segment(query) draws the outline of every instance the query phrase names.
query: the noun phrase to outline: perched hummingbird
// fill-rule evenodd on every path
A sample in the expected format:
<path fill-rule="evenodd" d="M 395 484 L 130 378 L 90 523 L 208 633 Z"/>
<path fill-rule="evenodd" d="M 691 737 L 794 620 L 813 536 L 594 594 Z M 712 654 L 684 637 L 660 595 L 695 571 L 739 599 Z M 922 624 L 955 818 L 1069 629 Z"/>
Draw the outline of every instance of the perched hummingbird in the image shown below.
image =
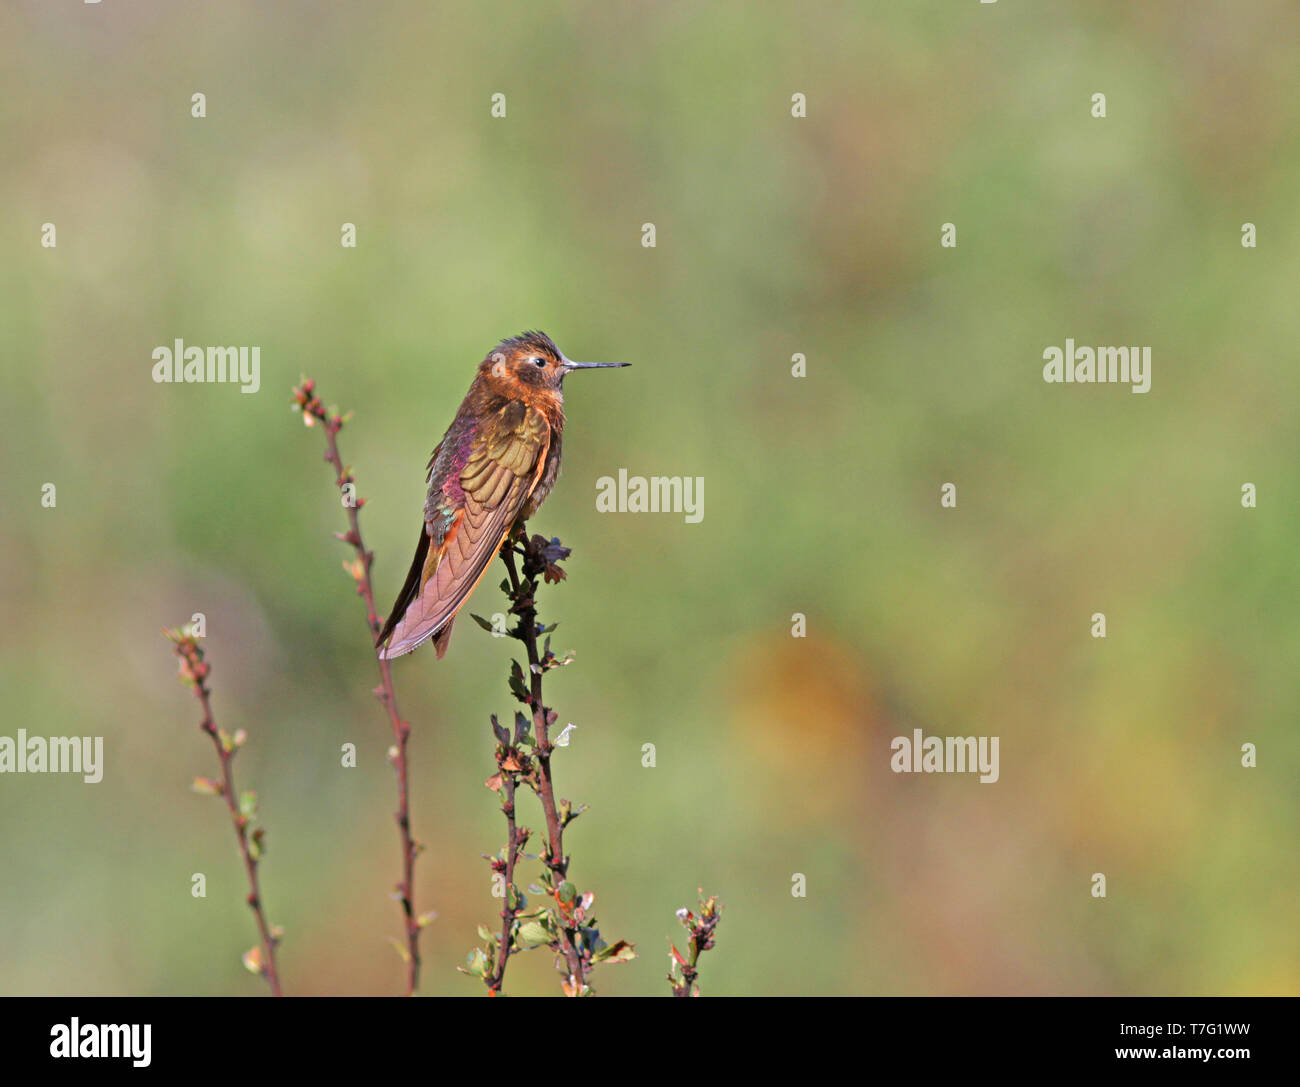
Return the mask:
<path fill-rule="evenodd" d="M 533 331 L 500 342 L 479 365 L 477 374 L 451 425 L 431 456 L 427 473 L 428 491 L 419 538 L 410 570 L 376 642 L 381 659 L 407 654 L 432 636 L 438 659 L 446 653 L 455 616 L 486 572 L 515 524 L 528 519 L 542 504 L 559 476 L 564 422 L 562 384 L 566 375 L 576 370 L 626 366 L 630 364 L 574 362 L 568 359 L 543 332 Z"/>

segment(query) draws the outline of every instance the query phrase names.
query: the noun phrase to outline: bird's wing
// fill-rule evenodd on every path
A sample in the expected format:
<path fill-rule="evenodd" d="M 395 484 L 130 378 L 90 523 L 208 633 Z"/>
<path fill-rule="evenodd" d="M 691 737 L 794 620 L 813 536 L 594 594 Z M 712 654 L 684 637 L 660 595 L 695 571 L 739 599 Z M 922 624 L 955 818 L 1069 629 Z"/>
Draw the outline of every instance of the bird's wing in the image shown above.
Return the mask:
<path fill-rule="evenodd" d="M 438 454 L 451 456 L 442 473 L 434 457 L 424 531 L 426 541 L 422 564 L 419 549 L 411 573 L 420 565 L 418 579 L 408 576 L 407 605 L 395 623 L 390 617 L 391 637 L 379 654 L 389 658 L 409 652 L 448 625 L 486 572 L 544 470 L 551 431 L 544 415 L 519 401 L 509 401 L 496 413 L 468 428 L 458 442 L 444 443 Z"/>

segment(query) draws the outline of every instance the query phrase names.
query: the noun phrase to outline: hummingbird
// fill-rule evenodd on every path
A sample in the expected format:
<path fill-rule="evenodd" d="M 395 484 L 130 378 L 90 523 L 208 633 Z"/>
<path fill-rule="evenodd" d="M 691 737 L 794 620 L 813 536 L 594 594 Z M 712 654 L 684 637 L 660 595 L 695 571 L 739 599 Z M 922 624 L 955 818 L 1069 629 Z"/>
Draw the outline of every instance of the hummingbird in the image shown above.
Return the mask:
<path fill-rule="evenodd" d="M 409 653 L 431 637 L 439 660 L 445 655 L 456 616 L 516 526 L 532 516 L 549 494 L 559 474 L 564 423 L 562 384 L 566 375 L 579 370 L 622 367 L 629 363 L 574 362 L 566 357 L 545 333 L 532 331 L 502 341 L 485 356 L 452 423 L 433 452 L 427 468 L 427 499 L 414 557 L 404 584 L 376 641 L 379 657 L 388 659 Z"/>

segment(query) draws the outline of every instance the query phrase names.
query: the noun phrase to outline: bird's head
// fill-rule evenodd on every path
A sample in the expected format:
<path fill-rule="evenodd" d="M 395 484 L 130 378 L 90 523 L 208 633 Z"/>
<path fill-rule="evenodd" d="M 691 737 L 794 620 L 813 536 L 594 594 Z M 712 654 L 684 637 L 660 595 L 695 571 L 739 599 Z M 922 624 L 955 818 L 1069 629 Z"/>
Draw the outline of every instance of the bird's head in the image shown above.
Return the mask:
<path fill-rule="evenodd" d="M 525 399 L 549 392 L 559 396 L 564 377 L 577 370 L 624 367 L 631 364 L 618 362 L 608 363 L 575 362 L 567 358 L 546 334 L 539 331 L 530 331 L 501 342 L 488 354 L 479 367 L 480 375 L 495 389 L 505 394 Z"/>

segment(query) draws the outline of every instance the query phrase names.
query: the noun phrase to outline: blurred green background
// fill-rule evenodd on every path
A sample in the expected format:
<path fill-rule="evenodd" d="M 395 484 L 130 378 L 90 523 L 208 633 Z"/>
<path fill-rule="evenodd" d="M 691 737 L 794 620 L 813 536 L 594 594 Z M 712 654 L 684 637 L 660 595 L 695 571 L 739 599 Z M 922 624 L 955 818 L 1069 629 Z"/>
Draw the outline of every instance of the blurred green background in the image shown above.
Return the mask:
<path fill-rule="evenodd" d="M 666 994 L 667 941 L 701 885 L 726 907 L 701 983 L 709 994 L 1256 994 L 1300 992 L 1297 924 L 1297 459 L 1295 326 L 1300 178 L 1300 9 L 1274 2 L 563 3 L 25 2 L 0 7 L 0 363 L 3 369 L 3 734 L 104 735 L 106 777 L 0 776 L 0 993 L 262 994 L 238 959 L 255 938 L 230 829 L 217 803 L 188 789 L 215 761 L 160 630 L 204 611 L 219 723 L 251 733 L 236 773 L 260 793 L 269 842 L 262 883 L 288 992 L 385 994 L 400 990 L 394 791 L 362 611 L 331 535 L 345 524 L 321 445 L 287 406 L 300 373 L 355 416 L 340 438 L 363 494 L 381 609 L 396 595 L 421 513 L 424 466 L 484 353 L 501 337 L 540 326 L 573 358 L 629 360 L 634 369 L 570 380 L 564 477 L 532 527 L 573 547 L 568 581 L 540 596 L 541 614 L 578 661 L 548 681 L 548 698 L 578 732 L 556 759 L 559 792 L 592 807 L 565 838 L 607 937 L 634 939 L 643 957 L 594 975 L 601 994 Z M 394 669 L 412 740 L 418 907 L 440 912 L 424 937 L 426 994 L 482 994 L 456 967 L 498 909 L 482 857 L 502 844 L 487 715 L 514 711 L 504 680 L 512 648 L 463 621 L 444 663 L 424 649 Z M 1044 384 L 1041 351 L 1065 341 L 1153 346 L 1153 391 Z M 261 346 L 262 390 L 153 384 L 151 350 L 174 340 Z M 1001 781 L 890 773 L 891 737 L 926 734 L 1000 736 Z M 705 516 L 597 514 L 594 481 L 617 472 L 704 477 Z M 511 965 L 510 992 L 559 990 L 544 950 Z M 502 610 L 492 576 L 470 610 Z M 939 509 L 944 481 L 958 484 L 958 509 Z M 1108 639 L 1088 636 L 1093 611 L 1108 615 Z M 1258 225 L 1258 249 L 1240 246 L 1241 223 Z M 1108 898 L 1089 896 L 1092 872 L 1107 874 Z M 957 249 L 939 247 L 942 223 L 957 224 Z M 191 873 L 207 874 L 207 899 L 190 897 Z M 1244 742 L 1258 745 L 1258 769 L 1239 766 Z M 339 767 L 346 742 L 359 745 L 359 768 Z M 1239 505 L 1245 481 L 1258 486 L 1259 509 Z"/>

